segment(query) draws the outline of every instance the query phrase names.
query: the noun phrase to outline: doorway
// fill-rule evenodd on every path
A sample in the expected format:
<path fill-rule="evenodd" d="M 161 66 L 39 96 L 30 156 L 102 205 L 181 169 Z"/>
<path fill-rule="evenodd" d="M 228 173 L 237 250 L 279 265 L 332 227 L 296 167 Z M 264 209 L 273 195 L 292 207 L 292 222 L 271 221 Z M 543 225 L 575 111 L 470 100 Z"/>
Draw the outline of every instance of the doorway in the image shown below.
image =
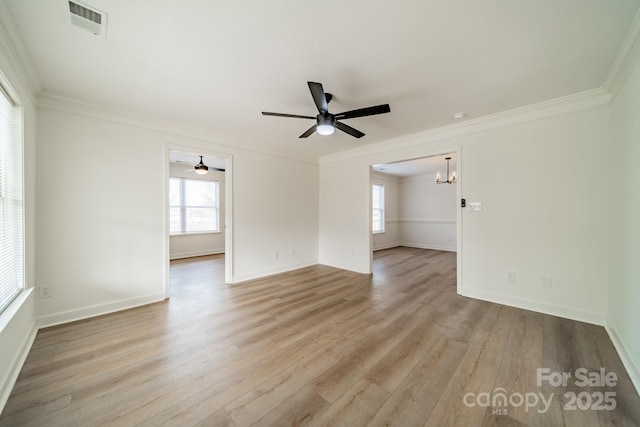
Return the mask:
<path fill-rule="evenodd" d="M 461 241 L 460 210 L 457 206 L 461 196 L 460 185 L 458 151 L 452 150 L 444 153 L 419 158 L 375 165 L 371 166 L 371 208 L 372 222 L 371 246 L 372 272 L 373 268 L 373 252 L 396 247 L 403 247 L 456 253 L 457 289 L 461 290 Z M 437 183 L 436 176 L 440 178 Z"/>
<path fill-rule="evenodd" d="M 231 283 L 233 270 L 232 226 L 232 192 L 231 177 L 232 159 L 230 155 L 222 154 L 196 148 L 170 146 L 168 150 L 168 157 L 166 173 L 167 215 L 166 225 L 167 235 L 166 255 L 167 261 L 165 295 L 170 296 L 171 277 L 170 264 L 185 260 L 214 256 L 224 260 L 224 283 Z"/>

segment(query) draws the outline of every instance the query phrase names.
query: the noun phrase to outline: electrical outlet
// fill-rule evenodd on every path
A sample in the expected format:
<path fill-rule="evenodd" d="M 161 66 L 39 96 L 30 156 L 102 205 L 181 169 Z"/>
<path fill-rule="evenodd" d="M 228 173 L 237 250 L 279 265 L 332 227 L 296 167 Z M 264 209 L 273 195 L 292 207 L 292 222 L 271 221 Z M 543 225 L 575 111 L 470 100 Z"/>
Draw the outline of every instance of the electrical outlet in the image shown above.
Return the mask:
<path fill-rule="evenodd" d="M 39 297 L 42 298 L 48 298 L 52 296 L 51 291 L 51 287 L 47 286 L 42 286 L 40 287 L 39 288 Z"/>
<path fill-rule="evenodd" d="M 274 259 L 278 259 L 279 257 L 279 251 L 274 251 L 273 257 Z"/>
<path fill-rule="evenodd" d="M 515 275 L 515 271 L 507 271 L 506 274 L 506 282 L 509 283 L 515 283 L 516 281 Z"/>
<path fill-rule="evenodd" d="M 552 286 L 552 281 L 550 276 L 542 276 L 541 281 L 541 287 L 546 288 L 551 288 Z"/>
<path fill-rule="evenodd" d="M 289 252 L 290 257 L 291 256 L 295 256 L 295 249 L 293 248 L 291 248 Z"/>

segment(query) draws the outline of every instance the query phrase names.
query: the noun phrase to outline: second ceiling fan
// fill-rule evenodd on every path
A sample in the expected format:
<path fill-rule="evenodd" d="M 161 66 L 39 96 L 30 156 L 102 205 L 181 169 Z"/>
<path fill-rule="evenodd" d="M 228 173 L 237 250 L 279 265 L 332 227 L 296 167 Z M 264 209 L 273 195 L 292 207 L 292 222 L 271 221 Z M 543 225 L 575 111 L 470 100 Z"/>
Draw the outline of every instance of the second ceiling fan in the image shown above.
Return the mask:
<path fill-rule="evenodd" d="M 337 120 L 341 120 L 380 114 L 391 112 L 389 104 L 384 104 L 352 110 L 336 114 L 329 113 L 328 108 L 328 104 L 332 98 L 331 93 L 325 93 L 321 83 L 313 82 L 308 82 L 308 85 L 319 114 L 315 116 L 309 116 L 269 112 L 262 112 L 263 115 L 294 118 L 315 119 L 316 123 L 298 138 L 306 138 L 316 131 L 322 135 L 329 135 L 333 133 L 336 128 L 344 132 L 357 138 L 360 138 L 366 134 Z"/>

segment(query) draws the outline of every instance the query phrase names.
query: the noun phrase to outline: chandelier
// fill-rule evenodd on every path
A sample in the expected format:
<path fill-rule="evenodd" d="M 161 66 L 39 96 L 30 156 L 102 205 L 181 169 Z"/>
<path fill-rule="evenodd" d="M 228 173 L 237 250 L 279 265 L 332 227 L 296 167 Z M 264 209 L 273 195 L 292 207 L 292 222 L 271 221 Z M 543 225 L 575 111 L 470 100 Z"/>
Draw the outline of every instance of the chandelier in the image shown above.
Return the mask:
<path fill-rule="evenodd" d="M 451 157 L 446 157 L 445 159 L 447 162 L 447 175 L 446 173 L 447 179 L 445 180 L 441 180 L 440 174 L 439 172 L 437 173 L 435 182 L 438 184 L 451 184 L 455 182 L 456 182 L 456 173 L 454 170 L 450 176 L 449 171 L 449 163 L 451 159 Z"/>

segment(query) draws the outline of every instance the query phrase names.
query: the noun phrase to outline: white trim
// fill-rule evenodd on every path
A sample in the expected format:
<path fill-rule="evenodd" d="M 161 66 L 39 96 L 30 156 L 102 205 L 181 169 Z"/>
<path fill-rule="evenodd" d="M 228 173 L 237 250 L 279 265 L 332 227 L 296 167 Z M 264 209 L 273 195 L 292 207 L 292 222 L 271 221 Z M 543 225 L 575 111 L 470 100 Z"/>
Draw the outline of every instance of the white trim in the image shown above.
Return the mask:
<path fill-rule="evenodd" d="M 399 246 L 413 248 L 444 251 L 449 252 L 458 252 L 456 248 L 451 246 L 436 245 L 424 244 L 418 244 L 407 242 L 403 242 L 398 245 Z"/>
<path fill-rule="evenodd" d="M 169 272 L 169 264 L 171 259 L 170 252 L 169 215 L 169 186 L 170 172 L 169 159 L 171 150 L 189 153 L 199 153 L 207 156 L 221 158 L 225 160 L 225 180 L 224 178 L 225 191 L 224 210 L 225 208 L 224 224 L 219 224 L 222 233 L 224 231 L 225 245 L 224 252 L 226 253 L 225 260 L 225 283 L 229 284 L 233 283 L 234 265 L 234 239 L 233 216 L 233 155 L 229 153 L 219 152 L 192 146 L 188 146 L 170 143 L 165 143 L 165 199 L 165 207 L 164 214 L 166 241 L 165 255 L 166 263 L 166 277 L 165 281 L 166 295 L 168 299 L 170 295 Z"/>
<path fill-rule="evenodd" d="M 169 235 L 172 237 L 188 236 L 201 235 L 206 235 L 221 234 L 224 232 L 221 230 L 217 231 L 203 231 L 189 232 L 173 233 Z"/>
<path fill-rule="evenodd" d="M 169 259 L 173 260 L 189 258 L 196 257 L 211 255 L 220 254 L 225 254 L 225 248 L 219 248 L 217 249 L 209 250 L 205 250 L 186 252 L 176 253 Z"/>
<path fill-rule="evenodd" d="M 235 285 L 247 281 L 255 279 L 259 279 L 278 274 L 283 273 L 319 264 L 316 259 L 308 261 L 292 264 L 265 269 L 242 275 L 234 276 L 232 282 L 227 284 L 231 284 Z"/>
<path fill-rule="evenodd" d="M 7 60 L 7 64 L 15 74 L 15 77 L 20 76 L 21 78 L 10 79 L 14 84 L 20 85 L 21 92 L 23 96 L 28 97 L 33 105 L 37 103 L 34 94 L 39 93 L 42 89 L 42 85 L 35 70 L 33 64 L 25 53 L 27 50 L 17 28 L 11 19 L 7 19 L 3 20 L 2 17 L 9 17 L 11 14 L 5 2 L 0 2 L 0 43 L 4 48 L 0 50 L 0 56 L 4 51 L 8 55 Z M 26 87 L 22 86 L 22 82 L 26 83 Z"/>
<path fill-rule="evenodd" d="M 636 390 L 636 392 L 640 394 L 640 367 L 634 364 L 631 354 L 632 354 L 627 348 L 617 332 L 617 328 L 610 317 L 606 319 L 605 328 L 629 376 Z"/>
<path fill-rule="evenodd" d="M 35 318 L 33 320 L 30 327 L 30 330 L 20 346 L 15 356 L 13 363 L 10 364 L 8 373 L 0 382 L 0 412 L 1 414 L 8 400 L 30 351 L 37 335 L 38 329 Z"/>
<path fill-rule="evenodd" d="M 37 329 L 36 319 L 32 317 L 27 333 L 23 338 L 22 342 L 17 346 L 1 350 L 4 352 L 13 352 L 13 359 L 8 365 L 4 375 L 0 380 L 0 413 L 1 413 L 9 397 L 21 370 L 24 364 L 35 339 L 38 328 Z M 34 292 L 34 288 L 32 287 L 23 290 L 5 310 L 0 315 L 0 333 L 2 333 L 16 317 L 21 310 L 30 310 L 24 306 L 30 299 L 32 304 L 35 297 Z"/>
<path fill-rule="evenodd" d="M 597 108 L 608 105 L 610 98 L 609 93 L 602 88 L 595 89 L 518 108 L 446 126 L 391 139 L 366 146 L 334 153 L 320 157 L 319 164 L 337 163 L 348 160 L 359 159 L 366 156 L 397 151 L 430 142 L 468 135 L 489 130 L 579 111 Z M 458 177 L 460 176 L 460 162 L 459 155 L 456 155 L 456 165 Z M 427 155 L 420 157 L 449 153 L 457 150 L 449 150 Z M 458 178 L 458 188 L 460 190 L 460 182 Z"/>
<path fill-rule="evenodd" d="M 467 288 L 459 289 L 459 294 L 463 296 L 496 303 L 537 312 L 602 326 L 605 324 L 606 317 L 604 313 L 595 313 L 561 305 L 550 304 L 525 298 L 504 295 L 477 289 Z"/>
<path fill-rule="evenodd" d="M 38 317 L 37 322 L 39 328 L 43 328 L 90 318 L 129 309 L 165 300 L 165 292 L 159 292 L 152 294 L 114 301 L 56 313 Z"/>
<path fill-rule="evenodd" d="M 426 218 L 422 219 L 420 218 L 417 218 L 413 219 L 401 219 L 397 221 L 401 223 L 406 223 L 411 224 L 409 223 L 420 224 L 456 224 L 457 221 L 454 219 L 432 219 Z"/>
<path fill-rule="evenodd" d="M 376 245 L 373 249 L 374 253 L 376 251 L 394 248 L 398 247 L 402 247 L 403 245 L 399 243 L 392 243 L 383 245 L 377 246 Z"/>
<path fill-rule="evenodd" d="M 261 150 L 256 147 L 240 145 L 240 141 L 234 140 L 232 144 L 220 141 L 230 141 L 229 137 L 222 136 L 207 128 L 184 124 L 179 122 L 160 118 L 128 110 L 112 108 L 70 98 L 48 92 L 45 92 L 38 97 L 37 104 L 39 110 L 60 111 L 110 122 L 164 133 L 182 138 L 189 138 L 197 141 L 216 145 L 215 150 L 228 152 L 241 151 L 257 153 L 275 158 L 290 160 L 316 165 L 317 161 L 313 156 L 297 157 L 292 156 L 290 152 L 277 152 Z"/>
<path fill-rule="evenodd" d="M 613 99 L 616 95 L 621 85 L 626 79 L 628 75 L 636 64 L 640 61 L 640 11 L 638 11 L 621 46 L 607 75 L 603 86 L 610 94 Z"/>

